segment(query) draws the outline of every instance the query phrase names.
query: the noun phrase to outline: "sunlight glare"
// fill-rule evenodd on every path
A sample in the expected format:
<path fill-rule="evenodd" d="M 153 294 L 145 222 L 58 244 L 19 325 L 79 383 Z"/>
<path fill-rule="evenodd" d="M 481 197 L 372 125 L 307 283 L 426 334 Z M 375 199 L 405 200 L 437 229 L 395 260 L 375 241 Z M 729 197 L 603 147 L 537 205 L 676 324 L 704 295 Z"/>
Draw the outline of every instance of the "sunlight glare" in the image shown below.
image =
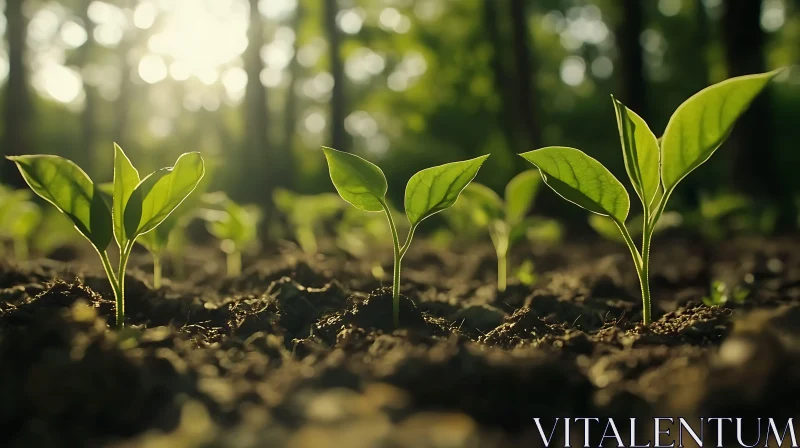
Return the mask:
<path fill-rule="evenodd" d="M 134 25 L 140 29 L 149 29 L 154 24 L 157 13 L 156 5 L 148 1 L 139 3 L 134 12 Z"/>
<path fill-rule="evenodd" d="M 88 36 L 84 28 L 75 22 L 71 20 L 66 22 L 61 26 L 60 33 L 60 37 L 65 44 L 72 48 L 76 48 L 82 46 L 86 41 Z"/>
<path fill-rule="evenodd" d="M 76 101 L 83 91 L 83 85 L 81 77 L 76 71 L 58 64 L 53 63 L 36 73 L 34 77 L 33 82 L 37 89 L 44 92 L 56 101 L 67 104 Z"/>
<path fill-rule="evenodd" d="M 154 84 L 159 82 L 166 78 L 167 74 L 167 67 L 162 58 L 155 55 L 147 55 L 141 59 L 138 68 L 138 74 L 142 80 L 149 84 Z"/>
<path fill-rule="evenodd" d="M 165 6 L 170 8 L 165 17 L 162 30 L 149 39 L 148 48 L 152 53 L 174 61 L 170 68 L 170 75 L 177 80 L 188 79 L 187 73 L 200 79 L 205 84 L 210 85 L 219 81 L 219 72 L 228 65 L 237 60 L 247 47 L 248 11 L 247 4 L 241 0 L 218 1 L 214 0 L 176 0 L 169 2 L 160 1 L 159 6 L 164 14 Z"/>

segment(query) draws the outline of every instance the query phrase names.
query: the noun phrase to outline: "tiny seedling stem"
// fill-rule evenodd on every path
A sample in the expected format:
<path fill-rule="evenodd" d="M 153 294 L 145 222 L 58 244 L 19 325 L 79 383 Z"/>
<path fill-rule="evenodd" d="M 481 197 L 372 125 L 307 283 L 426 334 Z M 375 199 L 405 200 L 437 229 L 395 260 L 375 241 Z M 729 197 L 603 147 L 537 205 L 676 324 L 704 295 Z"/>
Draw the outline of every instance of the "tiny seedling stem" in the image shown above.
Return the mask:
<path fill-rule="evenodd" d="M 229 277 L 235 277 L 241 275 L 242 269 L 242 254 L 240 250 L 235 250 L 227 254 L 227 273 Z"/>
<path fill-rule="evenodd" d="M 25 238 L 16 238 L 13 243 L 15 258 L 20 261 L 27 260 L 29 256 L 29 252 L 28 243 Z"/>
<path fill-rule="evenodd" d="M 398 232 L 391 213 L 387 205 L 382 203 L 391 231 L 393 239 L 394 255 L 393 278 L 392 294 L 393 302 L 393 324 L 395 328 L 399 327 L 400 288 L 401 263 L 404 256 L 410 245 L 416 226 L 412 226 L 409 231 L 405 244 L 400 245 Z"/>
<path fill-rule="evenodd" d="M 127 264 L 133 247 L 133 240 L 124 247 L 120 256 L 119 265 L 116 273 L 113 269 L 109 258 L 107 252 L 103 251 L 100 256 L 104 269 L 114 293 L 116 305 L 116 325 L 118 329 L 124 328 L 125 306 L 124 296 L 125 286 L 125 276 Z"/>
<path fill-rule="evenodd" d="M 162 283 L 162 264 L 160 255 L 153 255 L 153 270 L 154 280 L 153 282 L 154 288 L 159 289 Z"/>
<path fill-rule="evenodd" d="M 503 253 L 497 252 L 498 265 L 498 269 L 497 276 L 498 274 L 497 289 L 500 292 L 505 292 L 507 285 L 507 253 Z"/>

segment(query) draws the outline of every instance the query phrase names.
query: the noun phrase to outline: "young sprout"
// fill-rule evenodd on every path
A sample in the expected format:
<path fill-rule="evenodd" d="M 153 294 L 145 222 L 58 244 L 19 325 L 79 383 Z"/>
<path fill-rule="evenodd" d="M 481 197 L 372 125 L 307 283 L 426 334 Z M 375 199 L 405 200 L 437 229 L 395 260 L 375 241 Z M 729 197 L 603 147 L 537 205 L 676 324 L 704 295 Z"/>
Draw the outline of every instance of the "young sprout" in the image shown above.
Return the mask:
<path fill-rule="evenodd" d="M 162 263 L 164 256 L 169 250 L 170 247 L 175 247 L 175 241 L 182 241 L 186 238 L 183 234 L 190 221 L 190 217 L 181 212 L 186 208 L 182 206 L 155 229 L 141 236 L 137 241 L 140 244 L 151 254 L 153 261 L 153 287 L 157 289 L 161 288 L 162 282 Z M 184 205 L 189 202 L 187 200 Z"/>
<path fill-rule="evenodd" d="M 118 328 L 124 327 L 124 306 L 125 276 L 127 263 L 136 239 L 158 227 L 181 203 L 193 191 L 204 174 L 204 163 L 199 153 L 187 153 L 180 156 L 174 167 L 161 169 L 141 179 L 138 173 L 120 147 L 115 144 L 113 194 L 111 210 L 102 197 L 100 187 L 93 182 L 83 170 L 71 161 L 54 155 L 29 155 L 9 157 L 17 166 L 26 182 L 36 194 L 51 203 L 60 211 L 69 217 L 79 232 L 88 239 L 98 253 L 114 293 L 116 302 L 116 323 Z M 113 239 L 117 241 L 120 251 L 118 269 L 113 269 L 106 250 Z"/>
<path fill-rule="evenodd" d="M 481 227 L 487 227 L 497 256 L 497 288 L 498 292 L 505 292 L 507 285 L 507 259 L 510 246 L 521 237 L 525 236 L 526 228 L 532 223 L 525 219 L 532 206 L 542 181 L 538 171 L 530 170 L 522 173 L 513 178 L 507 185 L 505 191 L 505 202 L 490 188 L 477 183 L 470 184 L 464 191 L 465 205 L 465 211 L 469 212 L 474 224 Z"/>
<path fill-rule="evenodd" d="M 716 280 L 711 283 L 710 295 L 702 298 L 702 302 L 707 306 L 712 307 L 719 307 L 724 305 L 731 301 L 735 303 L 740 304 L 746 300 L 750 293 L 748 289 L 737 286 L 731 291 L 727 283 L 719 280 Z"/>
<path fill-rule="evenodd" d="M 34 232 L 42 222 L 42 213 L 38 205 L 30 201 L 30 192 L 25 190 L 9 191 L 3 188 L 0 192 L 0 236 L 12 242 L 14 251 L 14 255 L 17 260 L 26 260 L 29 256 L 29 242 Z"/>
<path fill-rule="evenodd" d="M 78 244 L 77 241 L 81 239 L 80 234 L 75 232 L 74 226 L 71 220 L 65 215 L 53 207 L 43 210 L 43 216 L 41 224 L 37 229 L 33 242 L 33 247 L 39 254 L 50 254 L 58 248 Z"/>
<path fill-rule="evenodd" d="M 205 196 L 204 200 L 214 208 L 205 211 L 204 217 L 207 222 L 207 228 L 210 233 L 220 240 L 220 248 L 226 254 L 227 276 L 232 277 L 241 275 L 242 269 L 242 252 L 257 241 L 258 233 L 258 225 L 262 218 L 260 210 L 254 206 L 242 206 L 237 204 L 222 193 L 214 193 Z"/>
<path fill-rule="evenodd" d="M 546 184 L 565 199 L 596 214 L 610 217 L 620 232 L 631 253 L 639 279 L 643 303 L 643 324 L 648 325 L 652 322 L 649 282 L 649 261 L 651 239 L 668 200 L 681 180 L 707 160 L 725 140 L 739 117 L 779 71 L 733 78 L 704 89 L 687 100 L 672 115 L 660 142 L 650 130 L 644 120 L 613 97 L 626 170 L 643 208 L 641 251 L 637 247 L 626 224 L 631 201 L 624 186 L 598 161 L 579 150 L 567 147 L 546 147 L 520 155 L 538 167 Z"/>
<path fill-rule="evenodd" d="M 285 215 L 294 232 L 295 239 L 305 253 L 310 255 L 318 252 L 317 235 L 325 221 L 331 219 L 342 209 L 344 204 L 338 195 L 331 193 L 324 193 L 316 195 L 300 195 L 279 187 L 273 193 L 273 201 L 277 209 Z"/>
<path fill-rule="evenodd" d="M 406 186 L 404 203 L 407 217 L 410 223 L 410 228 L 404 243 L 401 247 L 396 225 L 385 197 L 388 187 L 385 175 L 379 167 L 358 156 L 330 148 L 322 147 L 329 167 L 330 176 L 339 195 L 346 201 L 358 209 L 369 212 L 382 212 L 386 215 L 392 234 L 394 249 L 393 288 L 393 320 L 395 328 L 399 327 L 400 281 L 401 261 L 409 247 L 415 230 L 421 221 L 452 206 L 466 186 L 473 180 L 488 155 L 464 161 L 450 163 L 425 169 L 413 175 Z"/>
<path fill-rule="evenodd" d="M 340 221 L 336 226 L 336 243 L 338 248 L 357 258 L 361 259 L 375 253 L 375 248 L 380 247 L 387 242 L 392 241 L 392 232 L 386 224 L 386 217 L 379 214 L 365 214 L 352 207 L 348 207 L 343 213 Z M 395 223 L 398 234 L 407 233 L 409 229 L 409 225 L 407 219 Z M 381 278 L 382 269 L 378 263 L 373 270 L 373 276 Z M 396 216 L 399 212 L 387 200 L 387 206 L 392 216 Z"/>

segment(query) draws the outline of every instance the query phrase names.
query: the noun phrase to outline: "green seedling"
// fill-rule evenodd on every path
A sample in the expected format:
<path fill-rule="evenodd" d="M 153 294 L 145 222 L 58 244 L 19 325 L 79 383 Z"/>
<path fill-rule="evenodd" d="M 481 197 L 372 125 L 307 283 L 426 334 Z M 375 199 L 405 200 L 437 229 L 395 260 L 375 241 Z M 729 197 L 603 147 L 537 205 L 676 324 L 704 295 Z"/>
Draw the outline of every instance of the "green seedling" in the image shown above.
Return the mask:
<path fill-rule="evenodd" d="M 483 228 L 487 228 L 497 256 L 497 288 L 498 292 L 505 292 L 507 285 L 507 264 L 508 252 L 512 244 L 525 236 L 526 229 L 533 223 L 526 219 L 543 180 L 537 170 L 530 170 L 522 173 L 513 178 L 507 185 L 504 193 L 505 201 L 498 196 L 492 189 L 477 183 L 470 184 L 464 191 L 463 211 L 469 213 L 473 225 Z"/>
<path fill-rule="evenodd" d="M 0 238 L 11 241 L 14 249 L 14 257 L 18 260 L 26 260 L 29 256 L 29 242 L 32 236 L 42 222 L 42 213 L 38 205 L 30 200 L 30 192 L 25 190 L 10 191 L 3 188 L 0 191 Z"/>
<path fill-rule="evenodd" d="M 256 243 L 258 236 L 258 225 L 262 218 L 261 212 L 256 206 L 244 206 L 237 204 L 222 193 L 213 193 L 204 196 L 204 201 L 212 208 L 206 209 L 203 216 L 207 223 L 207 228 L 210 233 L 220 240 L 220 248 L 226 255 L 227 276 L 233 277 L 241 275 L 242 269 L 242 252 Z"/>
<path fill-rule="evenodd" d="M 388 242 L 392 241 L 392 234 L 386 223 L 386 217 L 379 214 L 365 214 L 353 207 L 348 207 L 344 212 L 340 221 L 336 227 L 336 243 L 338 248 L 359 259 L 367 258 L 376 253 L 376 248 L 381 248 Z M 396 223 L 398 234 L 407 233 L 409 229 L 409 225 L 407 219 Z M 383 271 L 378 263 L 377 268 L 373 269 L 373 276 L 381 279 L 383 275 L 375 275 Z M 400 213 L 387 201 L 389 212 L 394 216 Z"/>
<path fill-rule="evenodd" d="M 727 283 L 717 280 L 712 282 L 710 290 L 710 295 L 702 298 L 702 302 L 707 306 L 712 307 L 719 307 L 724 305 L 731 301 L 735 303 L 740 304 L 744 302 L 750 294 L 750 290 L 737 286 L 731 291 Z"/>
<path fill-rule="evenodd" d="M 184 207 L 182 205 L 160 225 L 156 229 L 141 236 L 137 241 L 140 244 L 151 254 L 153 261 L 153 287 L 157 289 L 161 287 L 162 283 L 162 263 L 165 255 L 169 252 L 175 253 L 176 252 L 180 253 L 185 244 L 185 231 L 192 217 L 184 213 Z"/>
<path fill-rule="evenodd" d="M 601 163 L 577 149 L 566 147 L 546 147 L 525 153 L 520 155 L 539 168 L 544 182 L 565 199 L 598 215 L 608 216 L 619 230 L 632 255 L 640 283 L 643 303 L 643 323 L 648 326 L 651 322 L 651 298 L 649 286 L 649 259 L 652 236 L 668 201 L 680 181 L 709 158 L 726 139 L 737 121 L 755 98 L 779 71 L 733 78 L 704 89 L 681 104 L 670 119 L 660 142 L 650 130 L 644 120 L 613 97 L 626 170 L 633 186 L 642 203 L 643 210 L 641 251 L 638 249 L 626 224 L 630 206 L 629 196 L 624 186 Z"/>
<path fill-rule="evenodd" d="M 173 167 L 158 170 L 142 179 L 120 147 L 115 144 L 113 196 L 110 210 L 103 197 L 100 187 L 93 182 L 83 170 L 71 161 L 54 155 L 29 155 L 9 157 L 18 167 L 24 179 L 34 192 L 52 204 L 69 218 L 80 233 L 88 239 L 99 255 L 115 296 L 116 304 L 116 322 L 118 329 L 124 326 L 124 300 L 126 267 L 136 239 L 158 227 L 184 200 L 195 188 L 204 174 L 204 163 L 199 153 L 187 153 L 180 156 Z M 106 250 L 113 239 L 117 242 L 120 252 L 118 269 L 113 269 Z"/>
<path fill-rule="evenodd" d="M 338 195 L 331 193 L 326 193 L 315 195 L 300 195 L 284 189 L 278 188 L 273 193 L 273 203 L 286 217 L 293 230 L 296 241 L 304 252 L 310 255 L 318 252 L 317 236 L 326 221 L 331 219 L 342 210 L 344 204 Z"/>
<path fill-rule="evenodd" d="M 56 249 L 61 247 L 77 245 L 81 237 L 79 233 L 75 232 L 75 228 L 71 220 L 65 215 L 53 207 L 43 210 L 43 216 L 41 224 L 37 229 L 36 233 L 33 239 L 33 249 L 41 254 L 50 254 Z"/>
<path fill-rule="evenodd" d="M 178 276 L 183 277 L 183 254 L 187 244 L 186 230 L 191 221 L 198 216 L 197 209 L 209 184 L 208 170 L 206 174 L 196 188 L 164 222 L 151 232 L 143 235 L 136 241 L 147 249 L 153 259 L 154 288 L 160 288 L 162 284 L 162 266 L 165 255 L 169 254 L 172 261 L 174 269 Z"/>
<path fill-rule="evenodd" d="M 393 320 L 395 328 L 399 327 L 400 280 L 401 262 L 410 245 L 414 232 L 419 224 L 425 219 L 452 206 L 457 200 L 464 189 L 474 178 L 488 155 L 464 161 L 450 163 L 425 169 L 413 175 L 406 186 L 404 204 L 410 227 L 405 243 L 401 246 L 396 226 L 385 197 L 388 189 L 387 179 L 379 167 L 358 156 L 330 148 L 322 147 L 329 167 L 330 176 L 339 195 L 346 201 L 358 209 L 369 212 L 382 212 L 386 215 L 392 234 L 394 249 L 393 288 Z"/>

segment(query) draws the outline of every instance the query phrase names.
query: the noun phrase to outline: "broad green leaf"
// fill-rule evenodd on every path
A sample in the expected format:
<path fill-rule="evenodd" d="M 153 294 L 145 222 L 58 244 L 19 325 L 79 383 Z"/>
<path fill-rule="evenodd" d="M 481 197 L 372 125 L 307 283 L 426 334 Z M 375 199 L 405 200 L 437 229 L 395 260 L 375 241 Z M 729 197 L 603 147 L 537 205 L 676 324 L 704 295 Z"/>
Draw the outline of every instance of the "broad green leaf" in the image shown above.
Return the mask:
<path fill-rule="evenodd" d="M 624 223 L 629 211 L 630 201 L 627 192 L 622 184 L 598 161 L 579 150 L 568 147 L 546 147 L 519 155 L 538 167 L 544 182 L 565 199 L 581 207 L 598 214 L 612 217 L 620 223 Z"/>
<path fill-rule="evenodd" d="M 625 166 L 634 189 L 644 204 L 650 205 L 658 193 L 660 186 L 660 176 L 659 165 L 660 151 L 657 139 L 643 119 L 620 102 L 612 97 L 615 110 Z"/>
<path fill-rule="evenodd" d="M 176 245 L 180 246 L 181 234 L 190 221 L 196 216 L 195 212 L 201 200 L 204 191 L 208 188 L 209 178 L 207 170 L 202 180 L 191 194 L 160 224 L 152 231 L 139 236 L 136 241 L 141 244 L 150 252 L 154 254 L 159 255 L 168 249 Z"/>
<path fill-rule="evenodd" d="M 125 207 L 124 216 L 125 232 L 129 240 L 152 230 L 162 222 L 192 193 L 204 175 L 204 163 L 200 154 L 195 152 L 181 155 L 173 167 L 159 170 L 143 179 L 131 194 L 128 202 Z"/>
<path fill-rule="evenodd" d="M 485 155 L 470 160 L 454 162 L 422 170 L 412 176 L 407 185 L 405 192 L 405 210 L 410 223 L 414 226 L 426 218 L 447 208 L 454 204 L 463 190 L 474 178 L 482 165 L 489 155 Z"/>
<path fill-rule="evenodd" d="M 131 195 L 140 182 L 139 174 L 122 149 L 115 142 L 114 147 L 114 165 L 113 188 L 112 213 L 114 225 L 114 234 L 117 242 L 120 248 L 124 248 L 129 239 L 126 235 L 124 220 L 124 213 L 125 207 Z"/>
<path fill-rule="evenodd" d="M 69 160 L 54 155 L 28 155 L 8 157 L 16 163 L 24 179 L 35 193 L 55 206 L 63 213 L 69 217 L 77 229 L 101 252 L 105 251 L 113 236 L 111 213 L 95 185 L 82 169 Z"/>
<path fill-rule="evenodd" d="M 326 147 L 322 147 L 328 163 L 330 176 L 338 193 L 343 199 L 357 208 L 364 211 L 374 212 L 383 211 L 383 205 L 388 186 L 384 173 L 379 167 L 358 156 Z"/>
<path fill-rule="evenodd" d="M 519 174 L 510 180 L 506 187 L 505 192 L 506 210 L 505 208 L 506 221 L 512 226 L 522 221 L 530 211 L 543 179 L 537 170 L 528 170 Z"/>
<path fill-rule="evenodd" d="M 661 151 L 661 174 L 664 187 L 667 192 L 671 192 L 678 182 L 708 159 L 724 141 L 732 130 L 735 123 L 756 97 L 779 71 L 732 78 L 704 89 L 681 104 L 670 119 L 663 136 Z"/>

